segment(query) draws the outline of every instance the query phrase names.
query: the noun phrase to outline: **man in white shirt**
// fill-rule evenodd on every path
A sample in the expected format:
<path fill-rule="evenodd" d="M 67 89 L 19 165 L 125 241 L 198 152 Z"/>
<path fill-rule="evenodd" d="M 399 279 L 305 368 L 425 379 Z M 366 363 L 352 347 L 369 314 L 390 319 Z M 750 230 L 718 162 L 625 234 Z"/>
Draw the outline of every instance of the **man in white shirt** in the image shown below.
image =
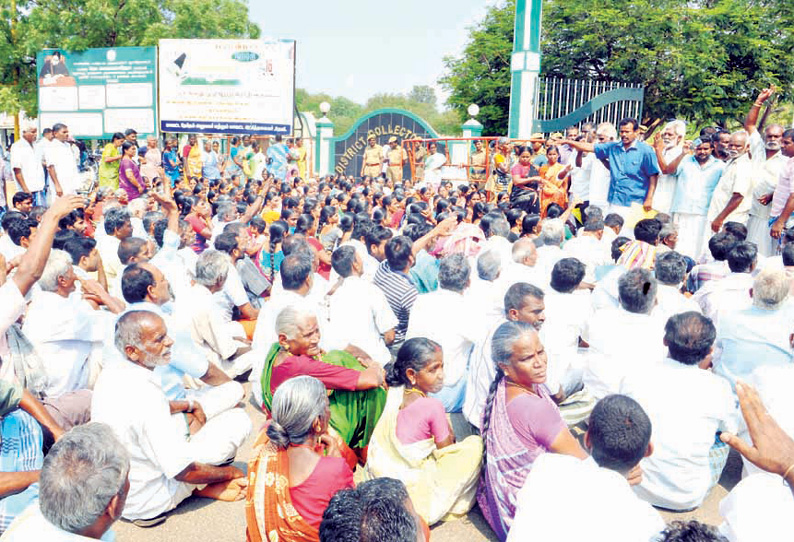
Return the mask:
<path fill-rule="evenodd" d="M 97 237 L 97 246 L 104 268 L 111 295 L 120 296 L 120 292 L 113 291 L 114 287 L 123 270 L 118 254 L 119 245 L 122 240 L 132 236 L 132 226 L 130 214 L 124 207 L 114 207 L 106 211 L 104 215 L 104 230 L 106 235 Z"/>
<path fill-rule="evenodd" d="M 600 217 L 588 218 L 580 235 L 567 241 L 563 246 L 563 252 L 565 256 L 576 258 L 585 265 L 585 273 L 584 282 L 595 285 L 596 281 L 595 270 L 600 267 L 611 265 L 612 261 L 609 249 L 602 241 L 605 228 L 604 222 Z"/>
<path fill-rule="evenodd" d="M 115 342 L 125 359 L 104 369 L 95 387 L 92 405 L 92 420 L 109 425 L 130 455 L 130 489 L 122 516 L 129 520 L 147 520 L 155 518 L 174 508 L 191 494 L 223 500 L 237 500 L 247 485 L 244 473 L 234 466 L 216 467 L 209 463 L 220 464 L 234 457 L 244 438 L 234 442 L 224 439 L 229 427 L 247 423 L 250 431 L 251 421 L 242 409 L 233 409 L 203 423 L 201 409 L 190 401 L 169 402 L 152 370 L 169 362 L 173 342 L 168 336 L 164 320 L 152 312 L 134 311 L 123 315 L 116 324 Z M 180 411 L 195 414 L 196 422 L 191 428 L 192 435 L 187 435 L 187 428 L 174 423 L 171 413 Z"/>
<path fill-rule="evenodd" d="M 540 336 L 549 358 L 546 385 L 557 402 L 561 402 L 582 388 L 582 375 L 585 363 L 585 356 L 579 352 L 579 341 L 581 336 L 586 333 L 586 327 L 591 315 L 591 302 L 589 290 L 579 288 L 585 275 L 585 265 L 575 258 L 563 258 L 556 263 L 551 274 L 550 287 L 544 297 L 546 320 Z"/>
<path fill-rule="evenodd" d="M 592 456 L 584 460 L 567 455 L 546 453 L 537 458 L 523 486 L 516 496 L 516 513 L 506 541 L 513 542 L 528 540 L 554 540 L 564 529 L 566 540 L 593 540 L 615 542 L 655 542 L 665 524 L 659 513 L 632 492 L 629 479 L 642 458 L 651 455 L 654 448 L 651 444 L 651 421 L 637 402 L 623 395 L 612 395 L 601 400 L 593 409 L 585 439 L 585 446 Z"/>
<path fill-rule="evenodd" d="M 526 282 L 534 285 L 540 288 L 544 288 L 548 283 L 548 277 L 544 276 L 538 262 L 538 254 L 534 240 L 527 238 L 521 238 L 513 243 L 512 252 L 512 262 L 502 269 L 500 277 L 500 281 L 507 286 L 520 282 Z"/>
<path fill-rule="evenodd" d="M 463 254 L 453 254 L 442 259 L 439 268 L 439 290 L 420 295 L 415 302 L 411 312 L 405 339 L 416 337 L 427 337 L 439 343 L 443 349 L 444 365 L 444 388 L 434 396 L 443 403 L 447 412 L 461 412 L 466 391 L 466 375 L 471 351 L 480 334 L 475 321 L 469 313 L 464 293 L 470 282 L 470 268 L 468 262 Z"/>
<path fill-rule="evenodd" d="M 564 255 L 562 251 L 561 246 L 565 238 L 565 224 L 559 219 L 546 219 L 541 222 L 541 231 L 536 241 L 538 246 L 537 251 L 538 259 L 536 265 L 546 285 L 550 279 L 551 273 L 554 266 Z"/>
<path fill-rule="evenodd" d="M 684 121 L 676 120 L 667 123 L 662 131 L 661 136 L 657 135 L 653 145 L 661 171 L 658 178 L 653 200 L 653 208 L 659 212 L 670 214 L 677 180 L 675 173 L 681 160 L 684 156 L 683 149 L 684 139 L 686 135 L 686 125 Z"/>
<path fill-rule="evenodd" d="M 120 518 L 129 489 L 130 457 L 108 426 L 98 423 L 90 423 L 69 431 L 52 446 L 45 459 L 39 477 L 40 481 L 39 500 L 30 505 L 5 532 L 2 538 L 3 542 L 24 542 L 34 540 L 47 540 L 53 542 L 85 542 L 96 539 L 107 542 L 115 540 L 114 534 L 110 529 L 113 523 Z"/>
<path fill-rule="evenodd" d="M 38 223 L 35 219 L 29 218 L 21 214 L 12 211 L 8 213 L 3 217 L 3 221 L 5 233 L 0 244 L 0 252 L 8 263 L 15 258 L 25 253 L 25 252 L 32 242 L 37 231 Z"/>
<path fill-rule="evenodd" d="M 102 343 L 111 322 L 99 311 L 95 311 L 80 295 L 74 296 L 76 279 L 73 269 L 71 255 L 61 250 L 52 250 L 38 284 L 41 289 L 34 294 L 22 331 L 33 344 L 44 365 L 48 378 L 48 385 L 45 392 L 48 397 L 56 398 L 67 393 L 90 388 L 90 378 L 92 371 L 97 371 L 101 361 Z M 99 292 L 116 312 L 122 308 L 121 304 L 110 300 L 106 292 L 100 288 L 91 290 L 92 295 Z M 86 281 L 86 295 L 89 281 Z"/>
<path fill-rule="evenodd" d="M 332 253 L 332 267 L 341 278 L 342 282 L 330 299 L 330 321 L 329 332 L 334 334 L 340 342 L 357 346 L 369 354 L 371 358 L 384 367 L 392 358 L 388 348 L 393 342 L 398 321 L 381 290 L 363 277 L 363 263 L 359 253 L 353 246 L 341 246 Z"/>
<path fill-rule="evenodd" d="M 597 400 L 618 391 L 621 380 L 632 371 L 646 369 L 661 362 L 664 357 L 664 348 L 662 342 L 665 324 L 651 313 L 656 300 L 657 281 L 647 269 L 633 269 L 624 273 L 618 281 L 619 308 L 608 308 L 597 311 L 592 316 L 584 339 L 589 345 L 588 359 L 583 376 L 583 383 Z"/>
<path fill-rule="evenodd" d="M 504 316 L 494 323 L 485 336 L 478 340 L 472 353 L 467 376 L 467 381 L 463 411 L 465 418 L 476 428 L 480 429 L 485 405 L 489 390 L 496 374 L 496 365 L 492 357 L 492 338 L 497 329 L 506 321 L 519 321 L 532 325 L 536 330 L 540 331 L 545 321 L 545 315 L 544 292 L 539 288 L 529 283 L 519 282 L 510 286 L 503 297 Z"/>
<path fill-rule="evenodd" d="M 714 190 L 707 214 L 707 223 L 713 233 L 719 232 L 725 222 L 735 221 L 746 225 L 751 207 L 752 189 L 752 176 L 753 166 L 748 153 L 749 149 L 746 132 L 740 131 L 731 135 L 731 140 L 729 147 L 730 158 L 720 179 Z M 709 236 L 705 234 L 704 241 L 708 240 Z"/>
<path fill-rule="evenodd" d="M 653 314 L 665 322 L 671 315 L 692 311 L 700 312 L 700 308 L 697 303 L 683 294 L 681 288 L 686 277 L 687 264 L 682 255 L 674 251 L 670 251 L 656 256 L 654 268 L 654 275 L 658 282 L 657 297 L 657 304 L 653 310 Z"/>
<path fill-rule="evenodd" d="M 250 345 L 238 337 L 233 336 L 223 319 L 211 295 L 223 289 L 231 264 L 228 257 L 225 253 L 213 250 L 207 250 L 200 255 L 196 268 L 196 283 L 191 287 L 187 302 L 190 307 L 186 310 L 191 319 L 191 337 L 206 353 L 208 361 L 218 366 L 232 378 L 240 375 L 251 369 L 254 359 Z"/>
<path fill-rule="evenodd" d="M 493 250 L 485 250 L 480 252 L 476 259 L 477 277 L 473 279 L 470 286 L 464 294 L 467 300 L 471 317 L 480 320 L 477 324 L 483 338 L 494 324 L 503 321 L 504 315 L 504 294 L 508 285 L 502 280 L 502 270 L 504 266 L 511 265 L 509 260 L 502 260 L 497 252 Z"/>
<path fill-rule="evenodd" d="M 27 125 L 22 132 L 22 137 L 11 146 L 11 164 L 18 191 L 32 193 L 34 205 L 44 205 L 45 201 L 44 194 L 44 173 L 40 158 L 36 156 L 33 144 L 36 140 L 37 128 L 33 125 Z"/>
<path fill-rule="evenodd" d="M 259 315 L 260 310 L 254 307 L 250 301 L 241 278 L 235 266 L 237 260 L 244 255 L 247 247 L 247 238 L 244 234 L 236 236 L 232 234 L 231 239 L 237 240 L 237 247 L 229 251 L 227 255 L 230 262 L 230 267 L 223 288 L 213 294 L 217 306 L 231 333 L 236 337 L 247 338 L 247 331 L 240 322 L 233 319 L 234 309 L 238 309 L 241 320 L 256 321 Z"/>
<path fill-rule="evenodd" d="M 677 511 L 691 510 L 701 505 L 707 494 L 718 481 L 728 456 L 728 446 L 716 439 L 721 431 L 736 433 L 740 422 L 739 414 L 728 382 L 710 371 L 712 347 L 716 336 L 716 329 L 711 321 L 700 313 L 688 312 L 671 317 L 665 327 L 664 344 L 668 350 L 668 357 L 660 364 L 632 373 L 624 379 L 619 391 L 637 400 L 647 412 L 654 426 L 654 454 L 641 463 L 643 473 L 642 482 L 634 488 L 637 495 L 654 505 Z M 674 390 L 675 397 L 672 401 L 671 390 Z"/>
<path fill-rule="evenodd" d="M 755 244 L 746 242 L 738 242 L 728 251 L 727 260 L 730 273 L 722 279 L 712 280 L 694 294 L 692 299 L 696 301 L 701 308 L 702 312 L 718 326 L 721 315 L 751 307 L 752 303 L 750 293 L 753 281 L 752 274 L 755 270 L 757 263 L 757 249 Z"/>
<path fill-rule="evenodd" d="M 49 175 L 57 196 L 75 194 L 80 185 L 80 180 L 76 162 L 71 143 L 69 143 L 69 131 L 67 126 L 61 123 L 56 123 L 52 129 L 54 138 L 46 148 L 45 155 Z"/>
<path fill-rule="evenodd" d="M 794 360 L 794 351 L 791 344 L 792 330 L 794 326 L 792 319 L 792 307 L 787 301 L 789 295 L 790 281 L 783 270 L 765 269 L 756 276 L 752 284 L 752 306 L 739 310 L 725 312 L 721 315 L 717 333 L 717 346 L 714 358 L 714 372 L 726 378 L 734 387 L 737 380 L 746 381 L 758 368 L 771 366 L 784 367 L 790 366 Z"/>

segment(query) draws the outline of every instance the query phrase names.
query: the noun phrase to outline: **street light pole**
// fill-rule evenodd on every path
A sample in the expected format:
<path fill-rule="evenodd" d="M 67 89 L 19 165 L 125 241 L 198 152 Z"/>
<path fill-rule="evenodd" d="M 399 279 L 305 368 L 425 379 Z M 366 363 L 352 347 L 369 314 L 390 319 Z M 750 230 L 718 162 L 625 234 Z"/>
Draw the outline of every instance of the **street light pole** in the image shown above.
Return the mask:
<path fill-rule="evenodd" d="M 532 126 L 536 112 L 536 106 L 535 101 L 539 79 L 541 54 L 540 44 L 542 12 L 542 0 L 516 0 L 516 6 L 514 40 L 514 46 L 511 58 L 511 90 L 508 134 L 510 138 L 528 139 L 532 132 Z"/>

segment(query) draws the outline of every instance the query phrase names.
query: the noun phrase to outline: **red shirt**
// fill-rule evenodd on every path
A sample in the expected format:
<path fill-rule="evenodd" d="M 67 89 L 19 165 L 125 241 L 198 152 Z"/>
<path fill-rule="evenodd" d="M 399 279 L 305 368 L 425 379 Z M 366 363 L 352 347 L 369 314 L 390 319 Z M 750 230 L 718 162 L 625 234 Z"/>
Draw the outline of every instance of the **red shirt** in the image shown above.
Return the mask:
<path fill-rule="evenodd" d="M 279 385 L 290 378 L 302 375 L 312 376 L 323 382 L 327 389 L 332 390 L 336 389 L 354 391 L 361 373 L 353 369 L 332 365 L 306 356 L 290 356 L 272 370 L 271 379 L 271 392 L 275 392 Z"/>
<path fill-rule="evenodd" d="M 330 278 L 330 274 L 331 266 L 321 261 L 319 265 L 318 272 L 321 276 L 327 280 Z M 319 252 L 324 250 L 324 248 L 320 242 L 320 241 L 313 237 L 306 237 L 307 242 Z"/>
<path fill-rule="evenodd" d="M 308 524 L 318 528 L 322 520 L 322 516 L 328 505 L 331 498 L 340 490 L 355 487 L 352 471 L 343 458 L 335 457 L 321 457 L 313 472 L 305 481 L 298 485 L 290 488 L 290 494 L 294 508 Z"/>

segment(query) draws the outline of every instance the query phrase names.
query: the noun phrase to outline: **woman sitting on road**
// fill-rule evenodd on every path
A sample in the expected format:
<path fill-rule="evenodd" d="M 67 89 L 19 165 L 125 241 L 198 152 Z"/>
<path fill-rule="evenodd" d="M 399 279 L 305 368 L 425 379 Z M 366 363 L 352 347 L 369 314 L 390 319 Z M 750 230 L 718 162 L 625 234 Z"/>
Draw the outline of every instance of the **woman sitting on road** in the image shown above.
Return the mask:
<path fill-rule="evenodd" d="M 474 503 L 482 456 L 482 439 L 478 436 L 471 436 L 457 444 L 442 402 L 427 395 L 441 391 L 444 378 L 442 348 L 435 342 L 426 338 L 411 338 L 400 347 L 396 362 L 387 366 L 387 382 L 390 386 L 386 406 L 372 436 L 366 468 L 368 476 L 372 478 L 387 476 L 401 480 L 406 486 L 417 513 L 429 524 L 444 520 L 455 519 L 467 513 Z"/>
<path fill-rule="evenodd" d="M 496 376 L 492 384 L 486 401 L 481 431 L 485 447 L 482 476 L 477 498 L 484 516 L 500 540 L 505 540 L 515 514 L 517 493 L 524 483 L 536 458 L 547 451 L 585 459 L 587 454 L 568 429 L 546 386 L 547 356 L 536 330 L 528 324 L 509 321 L 498 327 L 492 339 L 492 357 L 496 367 Z"/>
<path fill-rule="evenodd" d="M 320 332 L 316 317 L 295 307 L 287 307 L 276 317 L 276 331 L 278 335 L 278 343 L 274 343 L 267 356 L 261 380 L 263 402 L 267 410 L 271 409 L 274 392 L 288 379 L 301 375 L 313 376 L 322 382 L 330 392 L 330 425 L 347 445 L 354 449 L 365 449 L 385 404 L 386 392 L 382 387 L 384 383 L 384 371 L 375 363 L 366 367 L 353 355 L 345 351 L 324 352 L 319 348 Z M 355 465 L 355 461 L 348 455 L 348 459 Z"/>
<path fill-rule="evenodd" d="M 342 457 L 334 439 L 327 434 L 330 411 L 325 386 L 318 380 L 309 376 L 298 376 L 283 383 L 273 396 L 272 420 L 258 438 L 254 458 L 248 467 L 249 479 L 246 503 L 247 541 L 252 542 L 306 542 L 319 540 L 319 526 L 330 499 L 338 490 L 355 487 L 353 473 Z"/>

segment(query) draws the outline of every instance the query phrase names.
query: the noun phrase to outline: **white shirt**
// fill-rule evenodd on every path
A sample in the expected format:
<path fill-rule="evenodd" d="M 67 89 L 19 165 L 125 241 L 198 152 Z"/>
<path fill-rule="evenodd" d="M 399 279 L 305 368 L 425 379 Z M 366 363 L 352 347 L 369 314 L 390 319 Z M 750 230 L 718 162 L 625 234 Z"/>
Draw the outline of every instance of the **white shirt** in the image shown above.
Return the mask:
<path fill-rule="evenodd" d="M 6 260 L 7 263 L 17 256 L 25 253 L 26 249 L 13 243 L 9 234 L 6 232 L 0 239 L 0 252 Z"/>
<path fill-rule="evenodd" d="M 546 385 L 554 394 L 558 392 L 567 372 L 572 365 L 577 363 L 579 337 L 586 333 L 586 328 L 591 315 L 591 296 L 589 290 L 576 290 L 571 293 L 560 293 L 550 288 L 544 297 L 546 319 L 540 331 L 541 341 L 548 355 L 547 381 Z"/>
<path fill-rule="evenodd" d="M 659 173 L 656 188 L 653 199 L 653 209 L 663 213 L 670 213 L 672 205 L 674 193 L 676 188 L 677 177 L 676 173 L 670 174 Z M 674 146 L 663 150 L 663 157 L 667 164 L 672 164 L 683 151 L 683 146 Z"/>
<path fill-rule="evenodd" d="M 676 286 L 657 283 L 657 304 L 653 309 L 652 314 L 665 322 L 672 316 L 678 314 L 692 311 L 701 312 L 700 306 L 691 298 L 689 298 L 682 294 Z"/>
<path fill-rule="evenodd" d="M 633 371 L 639 369 L 646 369 L 660 362 L 665 356 L 665 349 L 663 344 L 664 322 L 651 315 L 632 313 L 620 308 L 598 310 L 592 316 L 588 326 L 588 336 L 584 338 L 589 344 L 588 362 L 583 375 L 584 383 L 595 398 L 600 399 L 619 390 L 621 380 Z"/>
<path fill-rule="evenodd" d="M 351 344 L 363 350 L 374 360 L 383 366 L 392 359 L 381 335 L 395 328 L 399 323 L 384 294 L 380 289 L 362 277 L 351 276 L 346 278 L 330 299 L 330 321 L 329 330 L 340 343 Z"/>
<path fill-rule="evenodd" d="M 491 355 L 492 339 L 495 332 L 506 320 L 503 318 L 493 323 L 481 340 L 477 341 L 473 350 L 467 374 L 467 384 L 462 412 L 469 422 L 480 430 L 486 400 L 492 383 L 495 377 L 496 369 Z"/>
<path fill-rule="evenodd" d="M 178 254 L 180 239 L 177 233 L 170 230 L 165 230 L 163 237 L 163 245 L 151 259 L 149 263 L 158 268 L 167 279 L 177 301 L 182 302 L 189 296 L 191 281 L 189 274 Z M 195 265 L 191 272 L 195 273 Z M 192 249 L 188 248 L 191 252 L 195 255 Z"/>
<path fill-rule="evenodd" d="M 537 253 L 538 259 L 535 267 L 539 268 L 539 271 L 544 281 L 544 284 L 548 284 L 550 281 L 553 268 L 556 263 L 565 256 L 560 246 L 554 245 L 548 245 L 537 248 Z"/>
<path fill-rule="evenodd" d="M 19 317 L 25 313 L 26 306 L 26 302 L 14 280 L 10 278 L 4 284 L 0 286 L 0 359 L 9 359 L 10 352 L 6 337 L 6 333 L 11 326 L 17 321 Z M 10 382 L 14 382 L 14 372 L 13 363 L 0 363 L 0 379 Z"/>
<path fill-rule="evenodd" d="M 724 522 L 718 529 L 731 542 L 786 542 L 794 531 L 794 498 L 790 489 L 780 476 L 768 473 L 754 475 L 744 479 L 720 502 L 719 510 Z"/>
<path fill-rule="evenodd" d="M 362 260 L 363 268 L 363 278 L 368 281 L 372 282 L 379 266 L 380 262 L 368 253 L 366 246 L 360 240 L 354 239 L 350 239 L 342 243 L 338 246 L 353 246 Z M 322 279 L 328 284 L 335 284 L 340 277 L 332 267 L 328 280 Z M 321 275 L 315 274 L 315 280 Z M 275 280 L 280 283 L 280 277 Z"/>
<path fill-rule="evenodd" d="M 451 387 L 465 376 L 471 351 L 480 333 L 472 318 L 463 294 L 444 289 L 418 296 L 412 308 L 405 339 L 417 337 L 430 338 L 442 346 L 444 360 L 444 387 Z"/>
<path fill-rule="evenodd" d="M 130 520 L 153 517 L 173 508 L 192 493 L 193 486 L 174 480 L 176 476 L 192 463 L 185 435 L 178 432 L 170 413 L 169 403 L 160 386 L 159 379 L 150 371 L 125 360 L 105 367 L 97 380 L 92 398 L 91 421 L 108 424 L 130 455 L 130 488 L 123 514 L 124 518 Z"/>
<path fill-rule="evenodd" d="M 706 219 L 711 222 L 724 210 L 734 193 L 740 193 L 743 197 L 738 207 L 725 218 L 724 222 L 734 221 L 746 224 L 751 206 L 753 165 L 747 152 L 738 157 L 729 161 L 718 183 L 713 192 Z"/>
<path fill-rule="evenodd" d="M 80 185 L 80 179 L 74 154 L 71 148 L 71 144 L 53 139 L 45 150 L 45 155 L 47 166 L 53 166 L 59 183 L 63 191 L 63 195 L 75 194 Z"/>
<path fill-rule="evenodd" d="M 228 270 L 227 278 L 222 289 L 216 293 L 212 294 L 218 308 L 225 322 L 231 322 L 233 314 L 234 307 L 240 307 L 250 302 L 241 279 L 234 265 L 230 260 L 230 264 Z"/>
<path fill-rule="evenodd" d="M 526 540 L 549 541 L 553 540 L 576 541 L 643 542 L 656 541 L 658 535 L 665 527 L 665 523 L 657 511 L 634 495 L 625 477 L 614 471 L 599 467 L 592 458 L 581 460 L 568 455 L 545 453 L 536 459 L 525 483 L 516 496 L 516 513 L 506 542 L 522 542 Z"/>
<path fill-rule="evenodd" d="M 189 290 L 187 298 L 187 310 L 191 320 L 190 330 L 193 341 L 203 349 L 209 362 L 219 365 L 221 361 L 229 358 L 235 354 L 238 347 L 215 302 L 212 294 L 204 285 L 194 284 Z"/>
<path fill-rule="evenodd" d="M 722 279 L 707 281 L 691 298 L 698 303 L 704 315 L 708 316 L 717 325 L 721 314 L 738 311 L 749 307 L 753 304 L 749 293 L 753 285 L 753 276 L 749 273 L 736 273 L 732 272 Z"/>
<path fill-rule="evenodd" d="M 44 186 L 44 174 L 40 158 L 37 158 L 34 148 L 26 139 L 21 138 L 11 146 L 11 167 L 15 169 L 20 169 L 27 188 L 31 192 L 35 192 L 43 190 Z M 17 187 L 21 190 L 21 186 L 17 183 Z"/>
<path fill-rule="evenodd" d="M 701 505 L 711 486 L 711 471 L 709 463 L 709 453 L 718 431 L 735 433 L 739 426 L 739 415 L 729 384 L 724 379 L 695 365 L 686 365 L 666 357 L 661 364 L 634 372 L 623 380 L 619 392 L 635 399 L 647 413 L 653 425 L 653 454 L 641 461 L 643 476 L 641 484 L 634 489 L 637 495 L 654 505 L 675 510 L 689 509 Z"/>
<path fill-rule="evenodd" d="M 79 297 L 70 296 L 65 298 L 53 292 L 38 291 L 33 297 L 22 329 L 27 338 L 33 343 L 46 371 L 48 379 L 46 393 L 47 397 L 57 397 L 65 393 L 87 388 L 90 374 L 89 358 L 92 354 L 97 356 L 101 354 L 102 342 L 106 334 L 106 328 L 100 311 L 94 311 L 90 305 Z"/>
<path fill-rule="evenodd" d="M 120 240 L 112 235 L 96 236 L 97 246 L 107 278 L 109 287 L 115 282 L 116 277 L 120 278 L 123 271 L 123 267 L 118 256 L 118 251 Z M 110 294 L 122 299 L 121 291 L 111 291 Z"/>
<path fill-rule="evenodd" d="M 4 542 L 28 542 L 36 540 L 51 542 L 95 542 L 95 539 L 64 531 L 47 520 L 41 512 L 38 499 L 19 515 L 0 538 Z M 114 532 L 110 529 L 99 539 L 104 542 L 112 542 L 116 540 Z"/>
<path fill-rule="evenodd" d="M 571 239 L 564 244 L 562 249 L 565 257 L 572 257 L 577 259 L 585 265 L 585 273 L 584 282 L 591 284 L 595 284 L 596 280 L 595 275 L 595 271 L 598 267 L 613 264 L 609 248 L 600 240 L 593 235 L 583 234 L 579 236 Z"/>
<path fill-rule="evenodd" d="M 608 204 L 608 195 L 611 178 L 610 171 L 595 155 L 595 153 L 588 153 L 583 159 L 583 163 L 582 167 L 585 171 L 589 171 L 589 198 L 590 204 L 600 207 L 606 207 Z"/>

